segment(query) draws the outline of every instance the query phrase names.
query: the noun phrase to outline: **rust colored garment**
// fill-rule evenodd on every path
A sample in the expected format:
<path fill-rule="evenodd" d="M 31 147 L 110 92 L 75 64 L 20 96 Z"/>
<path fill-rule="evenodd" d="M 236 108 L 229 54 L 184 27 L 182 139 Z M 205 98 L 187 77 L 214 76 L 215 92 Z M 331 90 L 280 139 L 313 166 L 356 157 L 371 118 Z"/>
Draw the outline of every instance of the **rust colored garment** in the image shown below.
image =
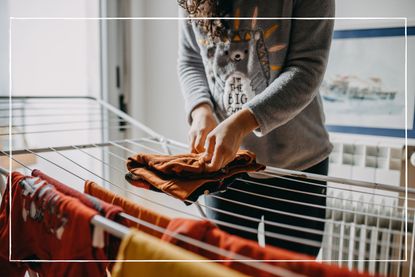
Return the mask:
<path fill-rule="evenodd" d="M 89 221 L 98 213 L 85 206 L 77 199 L 65 195 L 59 192 L 51 186 L 46 184 L 40 184 L 40 178 L 27 177 L 17 172 L 12 172 L 12 185 L 8 184 L 6 193 L 0 209 L 0 257 L 8 256 L 8 247 L 9 227 L 11 231 L 12 259 L 23 260 L 87 260 L 106 259 L 104 252 L 92 246 L 92 228 Z M 46 262 L 38 263 L 23 264 L 43 276 L 105 276 L 106 263 L 86 263 L 56 262 L 50 263 Z M 31 194 L 26 193 L 18 183 L 24 179 L 40 186 Z M 9 189 L 11 189 L 12 197 L 12 208 L 9 212 Z M 11 227 L 9 224 L 9 215 L 11 219 Z"/>
<path fill-rule="evenodd" d="M 202 153 L 196 154 L 192 153 L 188 154 L 174 155 L 161 155 L 139 154 L 128 158 L 127 165 L 128 172 L 125 179 L 135 186 L 158 191 L 162 191 L 181 200 L 187 200 L 196 201 L 199 196 L 207 191 L 210 193 L 218 191 L 225 190 L 240 173 L 252 172 L 264 169 L 263 165 L 256 163 L 255 154 L 245 150 L 239 150 L 234 160 L 219 171 L 215 172 L 206 172 L 206 162 L 204 161 Z"/>
<path fill-rule="evenodd" d="M 163 228 L 166 228 L 170 221 L 170 218 L 147 209 L 141 206 L 134 202 L 123 197 L 117 195 L 112 192 L 107 190 L 101 186 L 91 181 L 85 181 L 84 192 L 101 200 L 111 204 L 116 205 L 122 208 L 124 212 L 132 216 L 143 220 Z M 133 227 L 139 230 L 156 237 L 161 238 L 162 234 L 152 229 L 127 220 L 127 227 Z"/>
<path fill-rule="evenodd" d="M 255 260 L 313 260 L 313 257 L 270 246 L 259 247 L 257 243 L 253 241 L 244 239 L 227 233 L 214 226 L 208 221 L 202 221 L 178 218 L 171 220 L 167 228 L 170 232 L 187 236 L 231 252 L 236 253 Z M 299 261 L 287 262 L 281 261 L 279 262 L 267 262 L 269 264 L 284 268 L 290 271 L 307 276 L 324 277 L 332 276 L 341 277 L 364 276 L 370 276 L 367 274 L 362 274 L 357 272 L 331 265 L 314 262 L 305 262 Z M 199 248 L 176 239 L 164 233 L 162 240 L 166 241 L 198 254 L 212 260 L 228 260 L 223 265 L 251 276 L 259 276 L 264 277 L 273 275 L 265 271 L 261 271 L 246 264 L 235 262 L 226 257 Z"/>

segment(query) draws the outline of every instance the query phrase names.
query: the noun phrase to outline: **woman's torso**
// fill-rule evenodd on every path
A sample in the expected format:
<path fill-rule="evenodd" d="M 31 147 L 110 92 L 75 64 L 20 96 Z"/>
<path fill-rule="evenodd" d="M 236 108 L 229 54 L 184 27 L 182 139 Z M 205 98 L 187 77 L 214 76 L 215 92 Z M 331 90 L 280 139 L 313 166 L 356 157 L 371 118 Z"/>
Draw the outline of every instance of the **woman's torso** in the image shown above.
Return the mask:
<path fill-rule="evenodd" d="M 219 43 L 215 44 L 193 24 L 193 28 L 203 61 L 216 115 L 221 122 L 234 113 L 242 109 L 243 104 L 262 92 L 284 69 L 284 63 L 289 50 L 293 11 L 295 1 L 290 0 L 274 1 L 265 1 L 239 0 L 233 2 L 232 11 L 228 17 L 244 17 L 248 19 L 237 19 L 227 20 L 229 43 Z M 320 97 L 318 94 L 303 111 L 287 123 L 279 127 L 262 137 L 251 134 L 244 139 L 242 147 L 256 153 L 258 161 L 273 166 L 301 170 L 316 164 L 328 156 L 331 150 L 327 132 L 324 127 L 324 116 Z"/>

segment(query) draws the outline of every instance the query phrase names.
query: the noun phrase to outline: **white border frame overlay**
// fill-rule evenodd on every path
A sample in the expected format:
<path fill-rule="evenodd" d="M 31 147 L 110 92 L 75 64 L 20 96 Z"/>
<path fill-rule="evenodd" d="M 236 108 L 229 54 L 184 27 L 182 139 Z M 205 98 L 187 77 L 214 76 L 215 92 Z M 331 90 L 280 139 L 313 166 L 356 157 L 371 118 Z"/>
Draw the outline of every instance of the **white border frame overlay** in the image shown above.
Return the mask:
<path fill-rule="evenodd" d="M 393 260 L 361 260 L 355 259 L 351 260 L 347 259 L 335 260 L 319 260 L 319 262 L 335 262 L 354 261 L 377 262 L 408 262 L 408 172 L 408 127 L 407 123 L 408 117 L 407 113 L 408 109 L 407 104 L 408 100 L 407 73 L 408 66 L 407 61 L 408 56 L 407 49 L 407 31 L 408 17 L 276 17 L 265 17 L 263 18 L 254 18 L 257 20 L 322 20 L 401 20 L 404 22 L 405 34 L 405 158 L 405 199 L 404 203 L 405 213 L 405 259 Z M 189 18 L 183 17 L 122 17 L 118 18 L 110 17 L 9 17 L 9 144 L 10 148 L 9 153 L 9 172 L 12 172 L 12 161 L 13 155 L 12 151 L 13 147 L 12 142 L 12 93 L 13 89 L 12 82 L 12 29 L 14 20 L 186 20 Z M 115 262 L 119 261 L 124 262 L 208 262 L 225 262 L 229 260 L 17 260 L 11 259 L 11 254 L 12 250 L 11 243 L 11 217 L 9 217 L 9 261 L 12 262 Z M 317 260 L 232 260 L 236 262 L 308 262 Z M 250 20 L 255 19 L 252 17 L 238 17 L 216 18 L 211 19 L 227 19 Z M 12 199 L 12 193 L 9 188 L 9 199 Z M 9 201 L 9 209 L 11 210 L 11 201 Z M 11 183 L 11 175 L 9 175 L 9 183 Z M 195 19 L 202 19 L 200 18 L 192 18 Z"/>

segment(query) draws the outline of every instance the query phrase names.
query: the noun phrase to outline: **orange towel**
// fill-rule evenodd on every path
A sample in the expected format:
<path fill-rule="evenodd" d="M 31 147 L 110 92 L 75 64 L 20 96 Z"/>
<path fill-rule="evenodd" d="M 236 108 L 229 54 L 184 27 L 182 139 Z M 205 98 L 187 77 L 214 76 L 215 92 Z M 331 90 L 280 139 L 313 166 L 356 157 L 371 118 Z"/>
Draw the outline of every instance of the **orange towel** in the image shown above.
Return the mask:
<path fill-rule="evenodd" d="M 121 196 L 119 196 L 97 184 L 91 181 L 85 181 L 84 192 L 101 200 L 108 203 L 121 207 L 125 213 L 153 224 L 163 228 L 166 228 L 170 221 L 170 218 L 147 209 L 141 206 L 136 203 Z M 126 222 L 128 227 L 133 227 L 138 229 L 146 233 L 156 237 L 161 238 L 162 234 L 152 229 L 138 224 L 128 220 Z"/>
<path fill-rule="evenodd" d="M 127 167 L 129 171 L 126 175 L 126 180 L 135 186 L 164 192 L 183 201 L 187 199 L 195 202 L 200 195 L 207 192 L 210 193 L 217 191 L 225 190 L 239 174 L 261 170 L 266 167 L 256 162 L 254 154 L 246 150 L 239 150 L 234 160 L 219 171 L 215 172 L 206 172 L 206 162 L 204 161 L 202 152 L 198 154 L 162 155 L 138 154 L 128 158 Z"/>

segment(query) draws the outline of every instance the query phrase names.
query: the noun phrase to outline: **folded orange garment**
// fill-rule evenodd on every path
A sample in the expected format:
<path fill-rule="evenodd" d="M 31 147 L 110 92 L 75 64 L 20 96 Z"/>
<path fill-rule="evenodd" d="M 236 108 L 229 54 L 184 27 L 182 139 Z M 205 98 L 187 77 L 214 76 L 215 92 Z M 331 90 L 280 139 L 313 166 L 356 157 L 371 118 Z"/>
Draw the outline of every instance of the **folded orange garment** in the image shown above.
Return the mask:
<path fill-rule="evenodd" d="M 236 177 L 240 174 L 262 170 L 266 166 L 256 163 L 255 154 L 246 150 L 239 150 L 234 160 L 220 170 L 215 172 L 207 172 L 207 163 L 204 161 L 202 152 L 198 154 L 162 155 L 138 154 L 128 158 L 127 167 L 129 171 L 126 175 L 126 180 L 135 186 L 157 191 L 161 191 L 166 193 L 181 200 L 187 200 L 196 201 L 199 196 L 204 193 L 209 193 L 224 190 L 231 184 Z"/>

